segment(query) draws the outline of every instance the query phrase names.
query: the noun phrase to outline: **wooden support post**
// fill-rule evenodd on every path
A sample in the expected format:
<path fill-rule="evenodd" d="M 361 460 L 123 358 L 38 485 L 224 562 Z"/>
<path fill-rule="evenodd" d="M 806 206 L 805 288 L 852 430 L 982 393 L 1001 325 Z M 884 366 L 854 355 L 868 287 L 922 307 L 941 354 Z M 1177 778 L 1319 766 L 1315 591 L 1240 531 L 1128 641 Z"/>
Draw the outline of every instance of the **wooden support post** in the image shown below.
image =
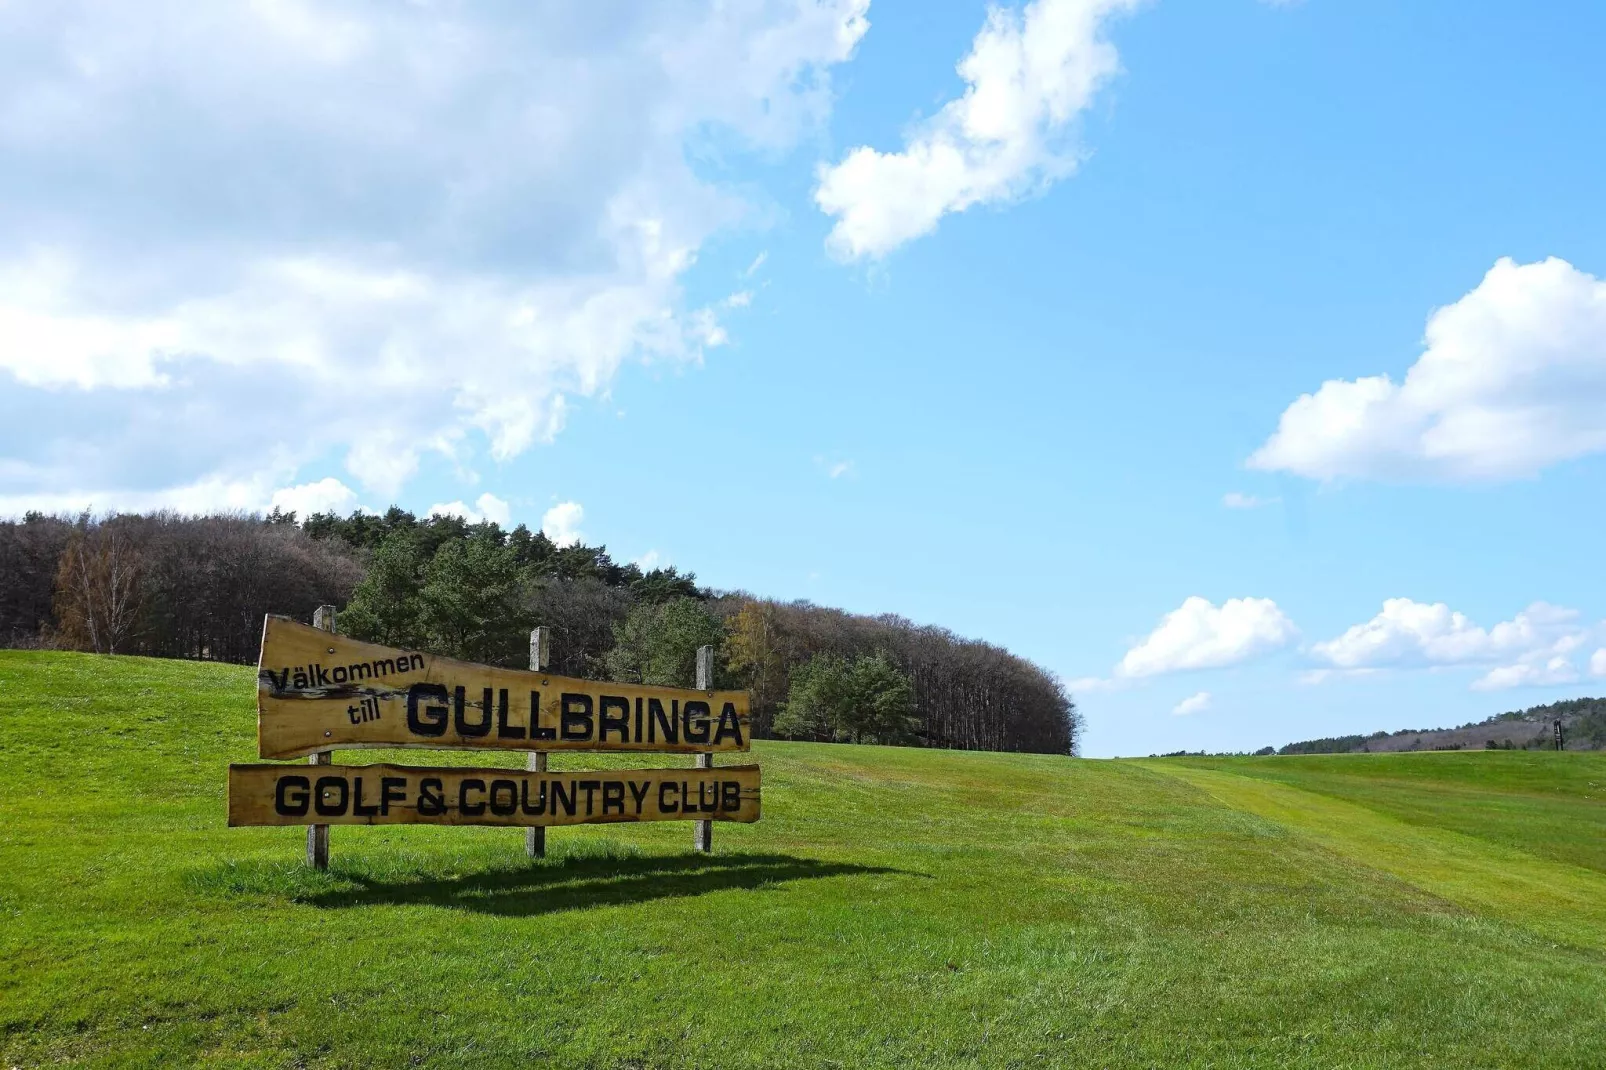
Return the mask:
<path fill-rule="evenodd" d="M 529 667 L 531 671 L 539 672 L 545 670 L 548 662 L 550 628 L 537 627 L 530 633 L 530 650 Z M 546 827 L 531 827 L 526 829 L 526 853 L 529 858 L 544 858 L 546 847 Z M 543 751 L 532 751 L 527 756 L 527 770 L 535 772 L 545 772 L 547 768 L 547 753 Z M 535 712 L 531 711 L 531 734 L 533 735 Z"/>
<path fill-rule="evenodd" d="M 713 688 L 713 647 L 704 645 L 698 648 L 696 656 L 696 689 L 711 692 Z M 712 852 L 712 821 L 703 820 L 695 822 L 695 850 L 706 853 Z M 696 767 L 700 769 L 713 769 L 713 754 L 709 752 L 696 755 Z"/>
<path fill-rule="evenodd" d="M 307 865 L 320 870 L 327 870 L 329 858 L 329 825 L 312 825 L 307 828 Z M 315 611 L 312 624 L 315 628 L 332 633 L 336 632 L 335 607 L 331 605 L 321 605 Z M 312 765 L 328 765 L 332 763 L 332 752 L 325 751 L 309 755 L 308 762 Z"/>

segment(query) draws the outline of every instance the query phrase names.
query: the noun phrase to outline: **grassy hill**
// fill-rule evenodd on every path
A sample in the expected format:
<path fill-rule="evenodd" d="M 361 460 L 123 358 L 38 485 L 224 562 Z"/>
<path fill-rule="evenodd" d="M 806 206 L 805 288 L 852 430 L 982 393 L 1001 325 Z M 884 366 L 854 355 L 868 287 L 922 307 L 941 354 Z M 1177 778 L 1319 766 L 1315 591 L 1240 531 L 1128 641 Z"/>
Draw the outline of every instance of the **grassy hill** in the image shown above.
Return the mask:
<path fill-rule="evenodd" d="M 1602 1067 L 1606 1052 L 1606 754 L 1522 752 L 1124 761 L 774 743 L 754 747 L 765 774 L 763 822 L 716 826 L 716 856 L 692 856 L 687 824 L 553 830 L 551 859 L 526 865 L 516 830 L 336 827 L 328 874 L 302 868 L 302 830 L 224 827 L 224 766 L 254 757 L 253 672 L 235 666 L 0 651 L 0 1064 L 323 1066 L 1532 1066 Z M 565 756 L 553 765 L 675 764 L 675 760 Z"/>

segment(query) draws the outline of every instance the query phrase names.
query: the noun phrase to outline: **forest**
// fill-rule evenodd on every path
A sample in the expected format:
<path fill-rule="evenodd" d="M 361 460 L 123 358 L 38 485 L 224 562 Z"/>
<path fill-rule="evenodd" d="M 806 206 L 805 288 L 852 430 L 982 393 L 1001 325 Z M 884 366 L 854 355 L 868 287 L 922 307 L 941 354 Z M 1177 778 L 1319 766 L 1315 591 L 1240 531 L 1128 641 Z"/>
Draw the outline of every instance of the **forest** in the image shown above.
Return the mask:
<path fill-rule="evenodd" d="M 395 506 L 383 514 L 243 514 L 188 516 L 170 512 L 54 517 L 36 513 L 0 523 L 0 645 L 253 663 L 265 613 L 307 620 L 319 604 L 337 606 L 339 631 L 357 638 L 515 668 L 527 665 L 530 628 L 551 628 L 551 669 L 563 675 L 691 687 L 697 647 L 715 647 L 716 685 L 751 691 L 756 735 L 828 742 L 843 741 L 979 750 L 1076 753 L 1081 717 L 1060 682 L 1046 670 L 997 646 L 892 615 L 865 616 L 816 605 L 699 587 L 694 573 L 615 562 L 604 546 L 558 545 L 541 532 L 436 514 L 422 519 Z"/>

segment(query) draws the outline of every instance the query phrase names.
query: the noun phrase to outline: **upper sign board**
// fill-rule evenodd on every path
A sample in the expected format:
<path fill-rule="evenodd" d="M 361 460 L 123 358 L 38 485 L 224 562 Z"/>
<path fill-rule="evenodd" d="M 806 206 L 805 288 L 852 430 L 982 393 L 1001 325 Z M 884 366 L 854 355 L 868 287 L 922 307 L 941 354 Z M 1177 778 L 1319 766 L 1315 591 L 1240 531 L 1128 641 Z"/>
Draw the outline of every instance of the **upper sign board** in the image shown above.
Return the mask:
<path fill-rule="evenodd" d="M 386 748 L 390 747 L 673 752 L 749 751 L 749 697 L 742 691 L 709 691 L 603 682 L 486 666 L 353 640 L 272 615 L 265 622 L 258 682 L 259 755 L 268 759 L 292 758 L 335 748 Z"/>

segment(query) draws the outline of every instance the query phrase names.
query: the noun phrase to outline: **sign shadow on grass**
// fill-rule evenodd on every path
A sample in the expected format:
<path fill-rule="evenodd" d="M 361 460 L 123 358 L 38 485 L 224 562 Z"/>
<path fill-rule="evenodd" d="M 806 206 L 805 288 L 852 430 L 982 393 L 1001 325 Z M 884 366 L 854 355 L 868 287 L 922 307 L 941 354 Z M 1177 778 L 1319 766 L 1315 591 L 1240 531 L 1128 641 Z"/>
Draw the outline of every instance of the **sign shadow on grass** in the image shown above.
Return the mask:
<path fill-rule="evenodd" d="M 407 881 L 384 881 L 354 874 L 341 875 L 358 887 L 320 892 L 304 897 L 303 901 L 326 909 L 381 905 L 431 905 L 506 916 L 532 916 L 564 911 L 685 897 L 732 889 L 758 889 L 783 882 L 849 875 L 917 875 L 893 868 L 821 861 L 782 854 L 737 854 L 559 859 L 543 865 L 486 871 L 447 878 Z"/>

